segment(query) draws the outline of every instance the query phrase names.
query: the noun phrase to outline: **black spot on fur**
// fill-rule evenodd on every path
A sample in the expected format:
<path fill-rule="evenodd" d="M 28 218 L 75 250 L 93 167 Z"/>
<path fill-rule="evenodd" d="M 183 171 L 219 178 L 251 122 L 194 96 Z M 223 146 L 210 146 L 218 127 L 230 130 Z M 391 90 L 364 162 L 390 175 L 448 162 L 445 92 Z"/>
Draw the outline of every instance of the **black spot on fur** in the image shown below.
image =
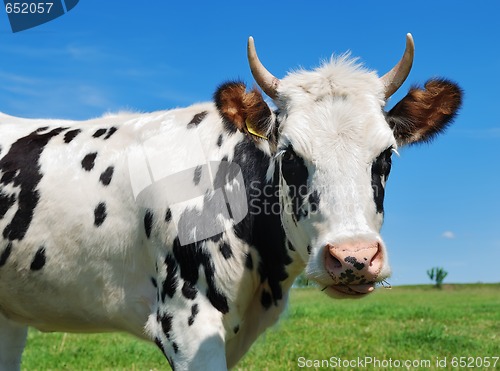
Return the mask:
<path fill-rule="evenodd" d="M 198 185 L 201 179 L 202 171 L 202 166 L 196 166 L 194 173 L 193 180 L 194 184 L 197 185 Z"/>
<path fill-rule="evenodd" d="M 173 251 L 175 258 L 180 268 L 180 275 L 183 280 L 188 282 L 191 286 L 195 286 L 199 278 L 200 267 L 202 265 L 207 285 L 207 289 L 206 296 L 214 307 L 219 311 L 224 314 L 228 312 L 229 308 L 226 296 L 215 286 L 215 269 L 210 254 L 202 249 L 203 242 L 190 244 L 183 246 L 181 245 L 178 236 L 173 243 Z"/>
<path fill-rule="evenodd" d="M 187 126 L 188 129 L 194 128 L 199 125 L 206 116 L 208 112 L 206 110 L 195 115 L 194 116 Z"/>
<path fill-rule="evenodd" d="M 147 210 L 144 217 L 144 222 L 145 232 L 148 239 L 150 238 L 151 234 L 153 219 L 153 215 L 152 211 L 148 210 Z"/>
<path fill-rule="evenodd" d="M 222 146 L 223 140 L 223 136 L 224 135 L 220 134 L 217 141 L 217 146 L 220 147 Z"/>
<path fill-rule="evenodd" d="M 190 326 L 193 324 L 196 317 L 199 312 L 198 304 L 194 304 L 191 308 L 191 315 L 188 319 L 188 325 Z"/>
<path fill-rule="evenodd" d="M 284 255 L 283 259 L 283 263 L 286 265 L 288 265 L 292 263 L 293 261 L 291 257 L 287 254 L 285 255 Z"/>
<path fill-rule="evenodd" d="M 40 247 L 37 251 L 33 260 L 30 266 L 30 270 L 35 271 L 42 269 L 46 262 L 45 247 Z"/>
<path fill-rule="evenodd" d="M 117 128 L 113 126 L 114 127 L 110 127 L 107 132 L 106 137 L 105 135 L 104 140 L 106 140 L 110 138 L 117 130 Z"/>
<path fill-rule="evenodd" d="M 294 251 L 295 251 L 295 248 L 290 241 L 287 241 L 287 245 L 289 250 Z"/>
<path fill-rule="evenodd" d="M 228 259 L 232 257 L 233 255 L 230 245 L 225 242 L 223 242 L 220 246 L 220 251 L 225 259 Z"/>
<path fill-rule="evenodd" d="M 246 254 L 245 264 L 246 268 L 250 269 L 248 270 L 253 270 L 253 259 L 251 254 L 249 253 Z"/>
<path fill-rule="evenodd" d="M 165 219 L 166 222 L 170 222 L 172 217 L 171 209 L 169 208 L 168 207 L 166 212 Z"/>
<path fill-rule="evenodd" d="M 374 195 L 374 199 L 377 213 L 383 213 L 384 209 L 383 204 L 385 195 L 385 191 L 383 183 L 387 180 L 391 169 L 392 160 L 391 159 L 392 150 L 389 148 L 383 152 L 376 158 L 372 164 L 372 187 Z"/>
<path fill-rule="evenodd" d="M 235 326 L 233 330 L 234 334 L 237 334 L 238 333 L 240 328 L 238 324 L 237 326 Z"/>
<path fill-rule="evenodd" d="M 10 149 L 0 161 L 0 170 L 3 174 L 0 183 L 3 185 L 11 184 L 16 187 L 20 187 L 17 204 L 18 208 L 10 223 L 5 228 L 3 232 L 3 237 L 11 241 L 23 239 L 30 225 L 34 211 L 40 198 L 37 186 L 43 176 L 40 169 L 39 159 L 45 147 L 52 137 L 56 136 L 68 128 L 59 127 L 51 130 L 45 133 L 33 132 L 26 136 L 19 139 L 11 145 Z M 3 207 L 6 208 L 11 200 L 8 195 Z"/>
<path fill-rule="evenodd" d="M 94 210 L 94 225 L 98 227 L 103 224 L 107 216 L 106 207 L 106 203 L 102 202 L 98 204 Z"/>
<path fill-rule="evenodd" d="M 271 295 L 268 291 L 264 290 L 263 289 L 261 296 L 261 303 L 265 310 L 269 309 L 272 303 L 272 299 Z"/>
<path fill-rule="evenodd" d="M 102 129 L 98 129 L 93 135 L 94 138 L 98 138 L 105 134 L 107 130 L 108 129 L 100 128 Z"/>
<path fill-rule="evenodd" d="M 5 265 L 6 262 L 11 253 L 12 249 L 12 244 L 13 243 L 9 242 L 6 247 L 5 249 L 2 253 L 0 257 L 0 267 L 4 265 Z"/>
<path fill-rule="evenodd" d="M 43 126 L 45 127 L 41 127 L 35 130 L 37 131 L 34 132 L 38 133 L 42 132 L 48 129 L 49 127 L 47 126 Z"/>
<path fill-rule="evenodd" d="M 108 186 L 110 183 L 111 182 L 114 170 L 114 166 L 110 166 L 101 174 L 99 179 L 104 186 Z"/>
<path fill-rule="evenodd" d="M 223 234 L 222 232 L 217 234 L 216 234 L 208 239 L 212 241 L 214 242 L 217 243 L 221 240 L 222 236 L 223 238 Z"/>
<path fill-rule="evenodd" d="M 152 285 L 156 288 L 158 287 L 156 279 L 153 277 L 151 277 L 151 281 Z"/>
<path fill-rule="evenodd" d="M 15 203 L 16 199 L 15 194 L 11 194 L 9 195 L 0 190 L 0 220 L 1 218 L 2 220 L 6 213 L 12 206 Z"/>
<path fill-rule="evenodd" d="M 177 275 L 177 264 L 174 258 L 169 254 L 166 255 L 165 262 L 167 274 L 165 281 L 163 282 L 161 298 L 162 302 L 164 302 L 167 295 L 172 299 L 175 294 L 178 280 Z"/>
<path fill-rule="evenodd" d="M 64 141 L 65 143 L 69 143 L 82 131 L 79 129 L 73 129 L 75 130 L 71 130 L 65 133 L 64 137 Z"/>
<path fill-rule="evenodd" d="M 311 246 L 309 245 L 308 244 L 307 249 L 308 254 L 311 254 Z"/>
<path fill-rule="evenodd" d="M 155 343 L 162 352 L 165 356 L 166 354 L 160 339 L 157 337 L 155 337 L 154 341 Z"/>
<path fill-rule="evenodd" d="M 95 164 L 95 160 L 97 155 L 97 152 L 93 152 L 86 155 L 81 162 L 82 168 L 87 171 L 91 171 L 93 168 Z"/>
<path fill-rule="evenodd" d="M 160 320 L 162 327 L 163 332 L 167 337 L 172 328 L 172 321 L 173 317 L 167 314 L 165 314 Z"/>
<path fill-rule="evenodd" d="M 7 171 L 2 175 L 1 181 L 4 185 L 5 184 L 11 183 L 16 175 L 16 171 Z"/>
<path fill-rule="evenodd" d="M 176 342 L 172 342 L 172 346 L 175 354 L 176 353 L 177 355 L 179 348 L 178 350 L 178 346 Z"/>
<path fill-rule="evenodd" d="M 193 300 L 196 298 L 197 293 L 197 289 L 194 287 L 188 282 L 184 282 L 182 289 L 182 293 L 184 297 L 188 299 Z"/>

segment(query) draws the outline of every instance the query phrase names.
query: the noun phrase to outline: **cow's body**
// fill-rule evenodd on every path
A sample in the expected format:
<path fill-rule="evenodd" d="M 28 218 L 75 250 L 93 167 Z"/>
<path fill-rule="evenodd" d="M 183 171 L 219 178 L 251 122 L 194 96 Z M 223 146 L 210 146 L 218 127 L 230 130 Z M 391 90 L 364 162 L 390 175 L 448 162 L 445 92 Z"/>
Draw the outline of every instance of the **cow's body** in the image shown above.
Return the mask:
<path fill-rule="evenodd" d="M 165 275 L 156 272 L 156 265 L 165 265 L 165 256 L 173 251 L 173 243 L 176 236 L 175 224 L 166 220 L 168 204 L 160 208 L 145 208 L 135 200 L 131 189 L 128 156 L 147 138 L 156 137 L 165 132 L 176 139 L 178 146 L 169 148 L 173 156 L 186 151 L 185 144 L 199 140 L 208 161 L 247 161 L 254 164 L 244 174 L 248 183 L 255 180 L 263 186 L 270 158 L 256 151 L 245 152 L 248 159 L 242 159 L 241 147 L 254 144 L 240 132 L 225 134 L 219 114 L 213 104 L 201 104 L 184 109 L 146 114 L 122 114 L 83 122 L 22 120 L 7 116 L 1 116 L 2 129 L 11 136 L 2 138 L 3 158 L 0 165 L 12 169 L 22 169 L 25 156 L 33 163 L 39 163 L 39 174 L 44 174 L 36 186 L 40 199 L 33 208 L 33 215 L 16 222 L 29 227 L 5 238 L 1 249 L 3 256 L 0 277 L 0 306 L 3 314 L 12 320 L 46 331 L 94 332 L 99 331 L 125 331 L 146 339 L 150 339 L 144 328 L 149 315 L 157 312 L 157 291 L 164 296 Z M 245 348 L 268 326 L 276 321 L 285 301 L 284 294 L 273 298 L 273 308 L 264 308 L 261 303 L 262 290 L 268 283 L 261 285 L 260 269 L 273 285 L 281 285 L 283 294 L 287 292 L 294 278 L 303 268 L 303 263 L 286 266 L 278 260 L 266 263 L 259 255 L 257 246 L 249 244 L 252 233 L 245 230 L 246 237 L 237 238 L 232 230 L 226 230 L 224 239 L 204 241 L 203 246 L 213 263 L 216 288 L 222 287 L 230 309 L 222 322 L 223 328 L 218 329 L 227 341 L 239 335 L 248 340 L 239 345 Z M 211 304 L 196 296 L 187 308 L 175 307 L 173 325 L 188 328 L 188 318 L 209 315 Z M 3 205 L 8 205 L 10 196 L 31 187 L 11 182 L 3 185 Z M 14 202 L 5 212 L 0 224 L 1 231 L 8 230 L 19 209 Z M 255 233 L 271 233 L 281 240 L 279 245 L 268 247 L 277 250 L 285 247 L 283 231 L 270 229 Z M 199 113 L 206 113 L 200 123 L 194 126 L 189 124 Z M 223 301 L 214 315 L 218 317 L 226 310 Z M 252 318 L 249 329 L 241 322 L 245 316 Z M 34 265 L 43 247 L 44 262 Z M 273 272 L 293 270 L 275 279 Z M 152 215 L 151 227 L 146 226 L 146 214 Z M 180 269 L 200 269 L 194 262 L 192 266 L 181 266 Z M 184 297 L 181 285 L 172 291 Z M 229 241 L 234 241 L 227 250 L 220 250 Z M 197 314 L 191 315 L 194 304 L 198 306 Z M 279 215 L 274 215 L 275 225 L 279 226 Z M 100 204 L 102 212 L 95 216 Z M 194 244 L 183 248 L 196 249 Z"/>
<path fill-rule="evenodd" d="M 313 79 L 306 74 L 282 80 L 277 100 L 279 109 L 272 113 L 257 92 L 247 93 L 241 84 L 226 84 L 218 90 L 214 102 L 181 109 L 144 114 L 125 113 L 82 122 L 20 119 L 0 114 L 0 230 L 4 233 L 0 245 L 0 360 L 0 369 L 18 368 L 27 325 L 46 331 L 96 332 L 103 331 L 124 331 L 155 342 L 175 367 L 181 369 L 221 369 L 235 364 L 261 332 L 276 322 L 285 305 L 293 279 L 307 266 L 308 275 L 324 286 L 329 294 L 366 294 L 390 273 L 385 248 L 378 232 L 382 223 L 383 188 L 388 174 L 390 149 L 422 138 L 411 138 L 406 128 L 401 138 L 395 137 L 382 112 L 385 86 L 373 75 L 348 62 L 343 60 L 326 67 Z M 182 172 L 195 187 L 207 180 L 214 188 L 201 190 L 197 197 L 176 198 L 174 190 L 183 188 L 182 184 L 169 188 L 174 175 Z M 287 104 L 320 118 L 328 116 L 333 129 L 305 115 L 297 116 Z M 143 179 L 149 174 L 153 180 L 170 179 L 170 183 L 139 194 L 149 183 Z M 332 168 L 346 180 L 344 185 L 331 190 Z M 222 212 L 215 200 L 217 188 L 222 191 L 229 213 Z M 322 163 L 327 145 L 343 152 Z M 137 167 L 146 152 L 146 175 Z M 345 199 L 328 210 L 329 199 Z M 156 166 L 170 170 L 156 178 Z M 238 216 L 237 203 L 244 202 L 245 212 Z M 368 188 L 356 190 L 357 182 L 368 182 Z M 263 139 L 248 127 L 253 121 Z M 212 217 L 203 219 L 207 209 L 216 210 Z M 291 189 L 305 188 L 304 194 L 292 194 Z M 315 103 L 330 100 L 327 110 Z M 218 231 L 203 235 L 202 226 Z M 151 158 L 161 158 L 168 161 L 150 164 Z M 367 112 L 354 112 L 361 102 Z M 459 103 L 454 108 L 441 125 L 450 120 Z M 239 165 L 224 171 L 225 164 Z M 359 209 L 358 200 L 369 200 Z M 348 78 L 328 77 L 341 73 Z M 307 142 L 312 137 L 318 138 L 316 143 Z M 427 136 L 414 130 L 410 134 Z M 330 81 L 326 91 L 323 83 Z M 299 120 L 311 121 L 309 126 Z"/>

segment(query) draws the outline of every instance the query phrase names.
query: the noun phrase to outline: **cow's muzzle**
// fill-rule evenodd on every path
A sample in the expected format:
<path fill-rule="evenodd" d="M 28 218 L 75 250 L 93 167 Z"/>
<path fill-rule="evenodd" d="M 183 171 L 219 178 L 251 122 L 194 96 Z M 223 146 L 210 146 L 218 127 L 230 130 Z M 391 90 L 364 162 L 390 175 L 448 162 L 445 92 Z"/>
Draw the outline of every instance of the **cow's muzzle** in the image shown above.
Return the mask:
<path fill-rule="evenodd" d="M 328 294 L 340 294 L 340 296 L 361 296 L 369 293 L 373 291 L 375 287 L 375 283 L 379 280 L 384 261 L 381 244 L 377 241 L 359 241 L 355 242 L 347 242 L 335 244 L 327 244 L 325 250 L 325 268 L 333 281 L 328 287 Z"/>

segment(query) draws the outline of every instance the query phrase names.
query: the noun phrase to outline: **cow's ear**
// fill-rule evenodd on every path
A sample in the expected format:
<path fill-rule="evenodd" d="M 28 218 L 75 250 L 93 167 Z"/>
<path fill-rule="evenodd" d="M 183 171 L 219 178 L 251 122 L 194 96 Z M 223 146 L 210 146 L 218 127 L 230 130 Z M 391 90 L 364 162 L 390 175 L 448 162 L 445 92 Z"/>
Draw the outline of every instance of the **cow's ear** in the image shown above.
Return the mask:
<path fill-rule="evenodd" d="M 273 121 L 273 115 L 271 110 L 264 100 L 258 89 L 254 89 L 248 92 L 246 90 L 246 86 L 240 82 L 230 82 L 222 85 L 218 88 L 214 95 L 215 104 L 221 115 L 224 121 L 225 127 L 228 131 L 232 132 L 239 130 L 251 136 L 256 140 L 271 139 Z"/>
<path fill-rule="evenodd" d="M 423 89 L 419 87 L 412 87 L 407 95 L 390 110 L 387 115 L 388 122 L 392 129 L 395 137 L 400 146 L 416 143 L 430 141 L 433 137 L 441 132 L 450 124 L 460 108 L 462 101 L 462 90 L 457 84 L 443 79 L 432 79 L 427 81 Z"/>

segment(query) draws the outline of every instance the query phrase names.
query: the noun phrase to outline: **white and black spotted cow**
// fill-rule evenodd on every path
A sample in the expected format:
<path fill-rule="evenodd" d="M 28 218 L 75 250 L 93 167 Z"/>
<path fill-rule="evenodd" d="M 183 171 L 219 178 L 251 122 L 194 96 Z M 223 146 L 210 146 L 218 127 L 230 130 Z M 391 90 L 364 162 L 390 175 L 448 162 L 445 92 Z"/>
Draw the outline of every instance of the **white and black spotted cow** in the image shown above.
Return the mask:
<path fill-rule="evenodd" d="M 215 92 L 214 103 L 197 104 L 187 108 L 143 114 L 121 113 L 83 122 L 55 120 L 32 120 L 0 115 L 0 313 L 0 370 L 19 369 L 28 325 L 44 331 L 96 332 L 121 330 L 155 342 L 174 369 L 217 370 L 235 365 L 262 332 L 277 321 L 286 304 L 288 292 L 296 276 L 304 270 L 330 296 L 361 297 L 390 275 L 386 249 L 379 233 L 383 219 L 384 188 L 391 166 L 391 155 L 399 147 L 428 140 L 448 125 L 462 103 L 460 87 L 444 79 L 429 80 L 423 88 L 415 87 L 389 112 L 383 112 L 386 101 L 407 77 L 413 60 L 413 41 L 408 34 L 406 52 L 398 64 L 381 78 L 345 57 L 335 59 L 312 71 L 297 71 L 278 81 L 258 60 L 251 38 L 248 49 L 250 66 L 258 84 L 273 100 L 278 109 L 272 111 L 257 90 L 248 91 L 240 82 L 225 83 Z"/>

